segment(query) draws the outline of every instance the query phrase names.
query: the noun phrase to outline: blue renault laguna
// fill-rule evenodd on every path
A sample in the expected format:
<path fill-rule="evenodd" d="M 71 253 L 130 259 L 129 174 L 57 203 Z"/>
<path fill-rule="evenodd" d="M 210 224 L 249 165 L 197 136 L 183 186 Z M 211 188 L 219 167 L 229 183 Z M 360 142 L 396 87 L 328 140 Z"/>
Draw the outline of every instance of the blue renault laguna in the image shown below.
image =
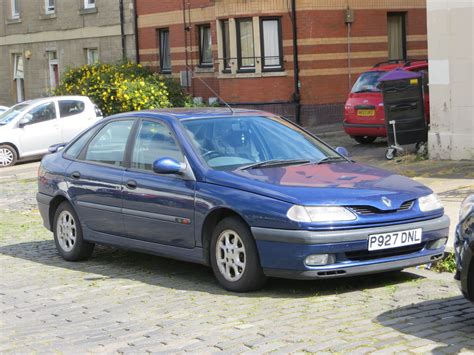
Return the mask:
<path fill-rule="evenodd" d="M 335 150 L 311 134 L 287 120 L 262 111 L 215 109 L 178 109 L 134 112 L 112 116 L 99 122 L 65 146 L 51 146 L 51 154 L 43 158 L 39 171 L 38 205 L 46 228 L 52 231 L 58 252 L 65 259 L 71 261 L 86 259 L 91 255 L 95 242 L 162 256 L 210 265 L 219 283 L 228 290 L 241 292 L 260 289 L 268 276 L 301 279 L 331 278 L 395 270 L 436 261 L 442 257 L 448 234 L 449 221 L 438 198 L 428 187 L 399 175 L 353 162 L 343 154 L 343 148 Z"/>

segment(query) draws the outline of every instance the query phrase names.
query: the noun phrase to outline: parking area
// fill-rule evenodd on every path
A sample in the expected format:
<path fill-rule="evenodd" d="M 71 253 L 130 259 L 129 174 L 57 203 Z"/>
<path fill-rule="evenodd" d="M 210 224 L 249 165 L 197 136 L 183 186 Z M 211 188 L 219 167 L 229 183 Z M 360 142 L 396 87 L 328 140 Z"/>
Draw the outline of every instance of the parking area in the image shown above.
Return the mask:
<path fill-rule="evenodd" d="M 56 253 L 51 233 L 43 228 L 35 203 L 37 162 L 0 170 L 0 352 L 48 352 L 59 351 L 67 353 L 100 352 L 138 353 L 153 352 L 219 352 L 280 353 L 303 352 L 332 353 L 474 353 L 474 306 L 462 298 L 451 274 L 413 268 L 400 272 L 353 278 L 318 281 L 295 281 L 271 279 L 263 291 L 246 294 L 232 294 L 221 289 L 208 268 L 182 262 L 104 247 L 97 248 L 90 261 L 75 263 L 64 262 Z M 466 193 L 472 193 L 474 188 L 469 163 L 450 163 L 450 171 L 436 171 L 436 162 L 406 160 L 388 162 L 393 170 L 400 169 L 429 185 L 439 192 L 444 202 L 452 202 L 454 211 Z M 374 148 L 383 151 L 382 143 L 362 147 L 341 136 L 328 133 L 327 140 L 333 145 L 345 145 L 357 160 L 370 161 Z M 379 165 L 388 164 L 379 158 Z"/>

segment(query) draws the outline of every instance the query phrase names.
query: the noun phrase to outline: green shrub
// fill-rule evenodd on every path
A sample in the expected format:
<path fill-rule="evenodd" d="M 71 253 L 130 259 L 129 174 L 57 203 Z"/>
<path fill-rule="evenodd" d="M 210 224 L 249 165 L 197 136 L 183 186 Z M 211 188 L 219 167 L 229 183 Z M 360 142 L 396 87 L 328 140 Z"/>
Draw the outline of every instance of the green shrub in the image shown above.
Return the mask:
<path fill-rule="evenodd" d="M 53 95 L 81 95 L 88 96 L 102 111 L 106 116 L 117 113 L 131 111 L 178 106 L 185 106 L 187 96 L 177 82 L 170 78 L 164 78 L 151 72 L 142 66 L 130 62 L 118 64 L 105 64 L 101 63 L 69 69 L 65 72 L 60 83 L 53 91 Z"/>
<path fill-rule="evenodd" d="M 454 253 L 445 253 L 444 258 L 433 265 L 432 270 L 439 272 L 444 272 L 455 273 L 456 269 L 456 264 L 455 257 Z"/>

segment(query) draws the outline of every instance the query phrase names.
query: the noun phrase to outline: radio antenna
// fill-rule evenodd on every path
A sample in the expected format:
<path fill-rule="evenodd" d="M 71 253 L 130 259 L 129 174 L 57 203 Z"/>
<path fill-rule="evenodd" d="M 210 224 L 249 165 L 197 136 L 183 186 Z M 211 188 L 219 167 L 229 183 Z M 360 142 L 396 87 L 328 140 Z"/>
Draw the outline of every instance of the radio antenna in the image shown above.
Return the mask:
<path fill-rule="evenodd" d="M 194 75 L 195 74 L 193 70 L 188 66 L 185 66 L 187 70 L 189 70 L 190 71 L 192 75 L 191 78 L 194 77 L 197 79 L 207 87 L 219 100 L 221 102 L 231 111 L 232 115 L 236 114 L 235 113 L 234 109 L 224 100 L 217 94 L 215 90 L 214 90 L 202 79 Z"/>

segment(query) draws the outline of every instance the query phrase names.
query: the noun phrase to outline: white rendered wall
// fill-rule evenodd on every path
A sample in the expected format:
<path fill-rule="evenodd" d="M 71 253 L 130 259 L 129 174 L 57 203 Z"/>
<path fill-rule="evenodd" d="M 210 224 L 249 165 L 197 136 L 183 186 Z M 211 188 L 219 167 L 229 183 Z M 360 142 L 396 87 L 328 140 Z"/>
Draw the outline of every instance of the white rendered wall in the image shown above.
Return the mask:
<path fill-rule="evenodd" d="M 466 159 L 474 160 L 474 44 L 474 0 L 427 0 L 429 76 L 430 80 L 431 127 L 428 138 L 429 154 L 431 159 L 451 159 L 455 160 Z"/>

